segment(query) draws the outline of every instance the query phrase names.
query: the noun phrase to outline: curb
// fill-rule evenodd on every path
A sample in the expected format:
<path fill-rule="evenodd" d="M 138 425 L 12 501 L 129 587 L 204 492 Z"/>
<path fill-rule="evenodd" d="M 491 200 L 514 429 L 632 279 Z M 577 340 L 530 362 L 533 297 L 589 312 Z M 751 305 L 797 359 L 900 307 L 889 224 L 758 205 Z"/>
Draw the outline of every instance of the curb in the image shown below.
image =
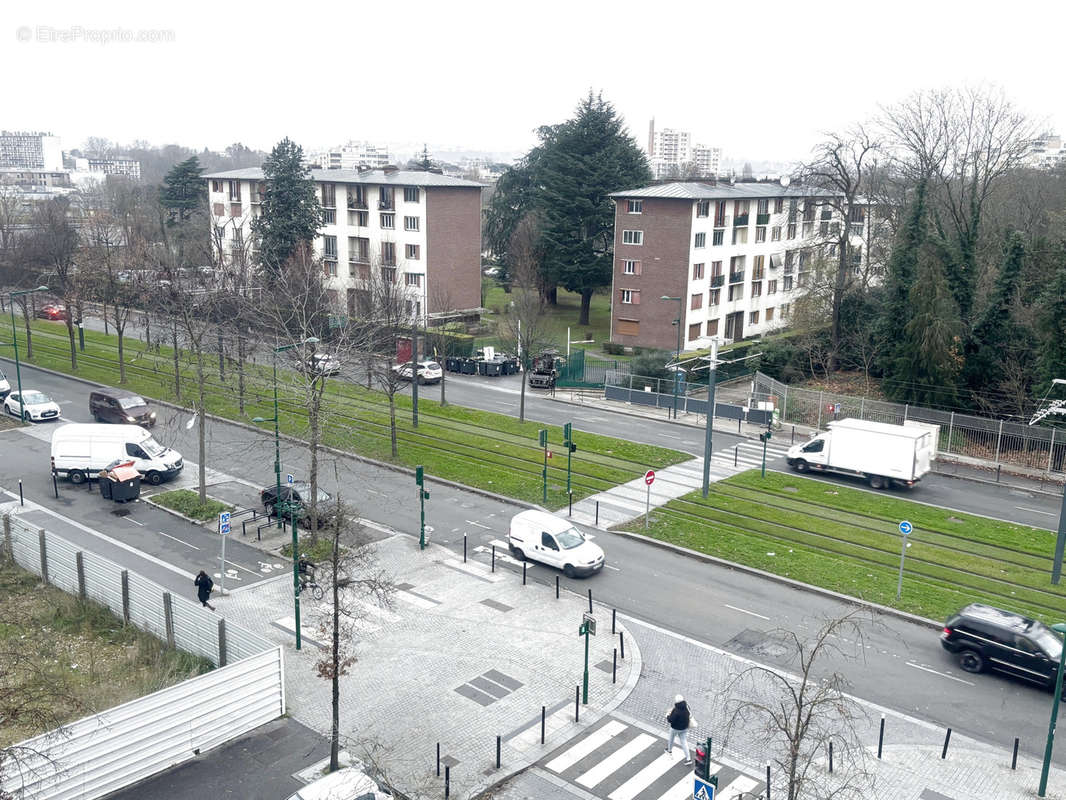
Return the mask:
<path fill-rule="evenodd" d="M 841 593 L 819 587 L 756 568 L 712 556 L 695 550 L 628 531 L 613 530 L 608 532 L 636 541 L 641 541 L 653 546 L 706 563 L 730 569 L 840 602 L 861 607 L 908 622 L 935 629 L 943 628 L 941 622 Z"/>

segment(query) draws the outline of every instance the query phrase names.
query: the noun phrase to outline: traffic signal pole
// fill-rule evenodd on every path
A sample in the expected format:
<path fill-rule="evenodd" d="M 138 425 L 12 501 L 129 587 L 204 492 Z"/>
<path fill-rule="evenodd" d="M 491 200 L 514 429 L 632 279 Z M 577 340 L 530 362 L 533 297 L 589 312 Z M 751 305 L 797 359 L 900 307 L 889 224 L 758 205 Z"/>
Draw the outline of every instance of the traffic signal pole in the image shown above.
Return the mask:
<path fill-rule="evenodd" d="M 542 428 L 539 432 L 539 439 L 540 445 L 543 450 L 543 464 L 542 473 L 543 495 L 543 503 L 547 504 L 547 468 L 548 446 L 548 431 Z"/>
<path fill-rule="evenodd" d="M 420 509 L 420 538 L 419 540 L 420 550 L 424 550 L 426 546 L 425 533 L 425 500 L 430 498 L 430 493 L 424 489 L 424 466 L 418 465 L 415 471 L 415 479 L 418 490 Z"/>

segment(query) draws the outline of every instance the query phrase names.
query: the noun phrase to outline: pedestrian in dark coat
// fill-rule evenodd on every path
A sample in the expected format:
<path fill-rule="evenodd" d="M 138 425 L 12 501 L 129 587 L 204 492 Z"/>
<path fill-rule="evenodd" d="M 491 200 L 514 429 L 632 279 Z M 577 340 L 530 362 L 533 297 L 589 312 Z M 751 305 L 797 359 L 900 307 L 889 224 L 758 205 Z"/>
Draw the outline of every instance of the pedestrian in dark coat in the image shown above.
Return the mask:
<path fill-rule="evenodd" d="M 675 698 L 675 702 L 667 717 L 667 721 L 670 727 L 670 731 L 666 753 L 671 754 L 675 739 L 679 741 L 685 758 L 685 765 L 692 764 L 687 738 L 687 730 L 695 725 L 690 710 L 682 695 L 678 694 Z"/>
<path fill-rule="evenodd" d="M 197 587 L 198 598 L 204 607 L 215 610 L 213 606 L 208 602 L 213 588 L 213 580 L 205 571 L 201 570 L 193 582 Z"/>

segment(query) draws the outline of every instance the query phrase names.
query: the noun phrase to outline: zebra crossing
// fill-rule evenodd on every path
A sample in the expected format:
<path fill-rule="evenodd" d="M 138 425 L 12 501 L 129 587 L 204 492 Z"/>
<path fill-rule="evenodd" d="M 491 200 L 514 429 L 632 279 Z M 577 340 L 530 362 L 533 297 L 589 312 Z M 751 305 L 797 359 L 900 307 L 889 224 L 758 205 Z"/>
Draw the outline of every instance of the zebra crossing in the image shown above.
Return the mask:
<path fill-rule="evenodd" d="M 694 779 L 693 766 L 684 764 L 684 756 L 677 746 L 672 753 L 665 753 L 665 737 L 648 731 L 613 716 L 606 716 L 578 738 L 568 742 L 539 761 L 538 767 L 587 793 L 604 800 L 685 800 L 693 797 Z M 717 800 L 760 797 L 766 784 L 732 767 L 711 760 L 710 772 L 718 778 Z M 690 741 L 690 748 L 695 749 L 695 741 Z"/>
<path fill-rule="evenodd" d="M 711 464 L 731 468 L 735 467 L 737 471 L 761 467 L 763 456 L 763 443 L 756 441 L 746 440 L 733 447 L 725 448 L 712 453 Z M 786 455 L 791 445 L 776 443 L 772 440 L 766 444 L 766 459 L 768 464 L 774 460 L 782 458 Z"/>

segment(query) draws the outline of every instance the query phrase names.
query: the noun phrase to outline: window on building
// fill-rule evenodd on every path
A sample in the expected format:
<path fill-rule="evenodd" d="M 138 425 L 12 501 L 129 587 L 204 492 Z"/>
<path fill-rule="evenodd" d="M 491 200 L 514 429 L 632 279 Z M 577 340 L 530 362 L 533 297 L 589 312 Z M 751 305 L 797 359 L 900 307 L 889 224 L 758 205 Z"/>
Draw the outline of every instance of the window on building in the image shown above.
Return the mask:
<path fill-rule="evenodd" d="M 417 232 L 420 228 L 420 218 L 417 216 L 404 216 L 404 230 Z"/>
<path fill-rule="evenodd" d="M 769 213 L 769 198 L 760 198 L 757 202 L 757 214 L 761 215 Z"/>
<path fill-rule="evenodd" d="M 828 236 L 830 232 L 830 223 L 826 221 L 822 221 L 819 225 L 819 236 Z"/>
<path fill-rule="evenodd" d="M 624 304 L 631 304 L 635 305 L 640 304 L 640 290 L 622 289 L 620 291 L 620 301 Z"/>
<path fill-rule="evenodd" d="M 337 277 L 338 271 L 337 261 L 325 260 L 323 262 L 323 272 L 328 277 Z"/>
<path fill-rule="evenodd" d="M 212 192 L 217 193 L 223 191 L 222 181 L 217 179 L 213 179 L 211 183 L 212 185 Z"/>
<path fill-rule="evenodd" d="M 688 339 L 689 341 L 697 339 L 701 337 L 702 327 L 702 323 L 693 323 L 688 326 Z"/>
<path fill-rule="evenodd" d="M 335 209 L 329 208 L 323 208 L 323 224 L 331 225 L 336 223 L 336 214 Z"/>
<path fill-rule="evenodd" d="M 816 204 L 815 201 L 809 199 L 804 201 L 803 216 L 803 222 L 813 222 L 815 217 Z"/>
<path fill-rule="evenodd" d="M 347 204 L 350 209 L 368 209 L 366 187 L 362 185 L 356 185 L 348 188 L 347 193 Z"/>
<path fill-rule="evenodd" d="M 420 189 L 417 187 L 404 187 L 404 202 L 409 203 L 418 203 L 420 199 Z"/>
<path fill-rule="evenodd" d="M 796 223 L 788 223 L 787 230 L 787 239 L 792 240 L 796 239 L 797 232 L 797 228 Z"/>
<path fill-rule="evenodd" d="M 622 238 L 623 244 L 632 245 L 643 245 L 643 231 L 639 230 L 623 230 L 623 236 Z"/>
<path fill-rule="evenodd" d="M 715 306 L 719 305 L 720 301 L 720 297 L 721 289 L 711 289 L 709 295 L 709 306 Z"/>
<path fill-rule="evenodd" d="M 714 225 L 716 227 L 725 227 L 726 221 L 726 215 L 727 201 L 724 200 L 716 201 Z"/>
<path fill-rule="evenodd" d="M 773 226 L 771 229 L 771 241 L 777 242 L 781 240 L 781 226 Z"/>
<path fill-rule="evenodd" d="M 706 232 L 700 232 L 695 234 L 695 248 L 704 248 L 706 245 Z"/>
<path fill-rule="evenodd" d="M 708 337 L 712 337 L 717 336 L 719 327 L 719 321 L 716 317 L 716 319 L 708 320 L 707 333 Z"/>
<path fill-rule="evenodd" d="M 749 213 L 750 201 L 746 199 L 741 200 L 739 199 L 734 201 L 734 223 L 738 224 L 738 218 L 744 218 Z M 747 223 L 739 223 L 743 225 Z"/>
<path fill-rule="evenodd" d="M 744 285 L 741 283 L 729 285 L 728 290 L 727 301 L 733 301 L 743 299 L 744 295 L 743 289 Z"/>
<path fill-rule="evenodd" d="M 390 213 L 380 213 L 380 227 L 383 229 L 394 229 L 395 225 L 394 214 Z"/>
<path fill-rule="evenodd" d="M 826 221 L 833 219 L 833 209 L 831 206 L 823 204 L 821 207 L 820 215 L 820 219 Z"/>
<path fill-rule="evenodd" d="M 743 276 L 746 264 L 746 257 L 742 255 L 730 257 L 730 282 L 738 282 L 743 279 Z"/>
<path fill-rule="evenodd" d="M 619 318 L 615 327 L 615 333 L 620 336 L 639 336 L 639 320 Z"/>
<path fill-rule="evenodd" d="M 768 322 L 772 321 L 774 317 L 774 311 L 775 311 L 774 307 L 770 307 L 765 310 L 765 321 Z"/>
<path fill-rule="evenodd" d="M 627 201 L 627 213 L 632 214 L 641 214 L 643 210 L 643 201 L 631 199 Z"/>
<path fill-rule="evenodd" d="M 752 280 L 763 280 L 765 269 L 765 255 L 757 255 L 753 257 L 753 265 Z"/>
<path fill-rule="evenodd" d="M 783 291 L 789 291 L 793 289 L 793 276 L 789 275 L 785 275 L 783 279 Z"/>
<path fill-rule="evenodd" d="M 712 246 L 719 246 L 723 245 L 724 241 L 724 230 L 720 229 L 713 230 L 712 239 Z"/>
<path fill-rule="evenodd" d="M 420 260 L 420 245 L 416 244 L 407 244 L 405 247 L 405 258 L 409 260 Z"/>
<path fill-rule="evenodd" d="M 379 210 L 386 211 L 391 211 L 395 209 L 393 187 L 379 187 Z"/>
<path fill-rule="evenodd" d="M 705 263 L 698 263 L 693 265 L 692 278 L 694 280 L 702 280 L 704 277 L 704 273 Z"/>
<path fill-rule="evenodd" d="M 719 277 L 723 275 L 723 262 L 719 260 L 720 261 L 712 261 L 711 266 L 712 278 Z"/>
<path fill-rule="evenodd" d="M 779 316 L 782 318 L 789 316 L 791 303 L 782 303 L 779 308 Z"/>
<path fill-rule="evenodd" d="M 759 323 L 760 314 L 758 310 L 749 312 L 749 318 L 748 322 L 753 325 Z"/>
<path fill-rule="evenodd" d="M 812 236 L 814 227 L 813 222 L 804 222 L 802 226 L 802 236 L 805 238 L 809 238 Z"/>
<path fill-rule="evenodd" d="M 762 296 L 762 281 L 753 281 L 751 285 L 751 290 L 750 297 L 754 298 Z"/>
<path fill-rule="evenodd" d="M 381 242 L 381 257 L 383 265 L 394 266 L 396 263 L 396 250 L 395 243 L 391 242 Z"/>
<path fill-rule="evenodd" d="M 229 200 L 232 201 L 240 201 L 241 197 L 240 180 L 228 180 Z"/>
<path fill-rule="evenodd" d="M 225 212 L 225 205 L 222 203 L 213 203 L 213 215 L 219 217 L 224 216 Z"/>
<path fill-rule="evenodd" d="M 405 285 L 409 287 L 416 287 L 420 288 L 422 284 L 422 275 L 419 273 L 405 273 Z"/>
<path fill-rule="evenodd" d="M 321 203 L 324 208 L 335 208 L 335 185 L 331 183 L 323 183 L 321 189 Z"/>
<path fill-rule="evenodd" d="M 356 262 L 367 262 L 369 259 L 369 239 L 364 237 L 348 237 L 349 261 Z"/>
<path fill-rule="evenodd" d="M 368 211 L 349 211 L 349 223 L 351 226 L 362 227 L 366 227 L 369 225 L 368 216 L 369 218 Z"/>
<path fill-rule="evenodd" d="M 384 283 L 395 283 L 397 279 L 397 269 L 392 266 L 383 266 L 381 269 L 381 278 Z"/>
<path fill-rule="evenodd" d="M 784 198 L 779 197 L 774 199 L 774 213 L 779 214 L 783 212 L 783 206 Z"/>
<path fill-rule="evenodd" d="M 769 295 L 776 294 L 777 290 L 777 279 L 770 279 L 767 284 L 767 294 Z"/>
<path fill-rule="evenodd" d="M 747 235 L 748 231 L 748 227 L 734 227 L 732 233 L 732 245 L 742 244 L 746 244 L 748 239 Z"/>
<path fill-rule="evenodd" d="M 370 278 L 370 268 L 368 264 L 356 264 L 349 262 L 349 275 L 363 281 L 368 281 Z"/>
<path fill-rule="evenodd" d="M 335 259 L 337 256 L 337 237 L 328 235 L 323 237 L 323 256 L 326 258 L 330 258 Z"/>
<path fill-rule="evenodd" d="M 762 243 L 766 241 L 766 226 L 758 226 L 755 230 L 755 243 Z"/>
<path fill-rule="evenodd" d="M 233 217 L 240 217 L 242 214 L 242 204 L 238 202 L 239 203 L 230 203 L 230 215 Z"/>
<path fill-rule="evenodd" d="M 641 275 L 641 262 L 638 260 L 627 260 L 622 260 L 623 274 L 628 275 Z"/>
<path fill-rule="evenodd" d="M 699 200 L 696 205 L 696 216 L 699 218 L 704 218 L 709 217 L 710 209 L 710 200 Z"/>
<path fill-rule="evenodd" d="M 691 295 L 690 302 L 690 309 L 695 310 L 699 309 L 703 307 L 703 292 L 697 293 Z"/>

